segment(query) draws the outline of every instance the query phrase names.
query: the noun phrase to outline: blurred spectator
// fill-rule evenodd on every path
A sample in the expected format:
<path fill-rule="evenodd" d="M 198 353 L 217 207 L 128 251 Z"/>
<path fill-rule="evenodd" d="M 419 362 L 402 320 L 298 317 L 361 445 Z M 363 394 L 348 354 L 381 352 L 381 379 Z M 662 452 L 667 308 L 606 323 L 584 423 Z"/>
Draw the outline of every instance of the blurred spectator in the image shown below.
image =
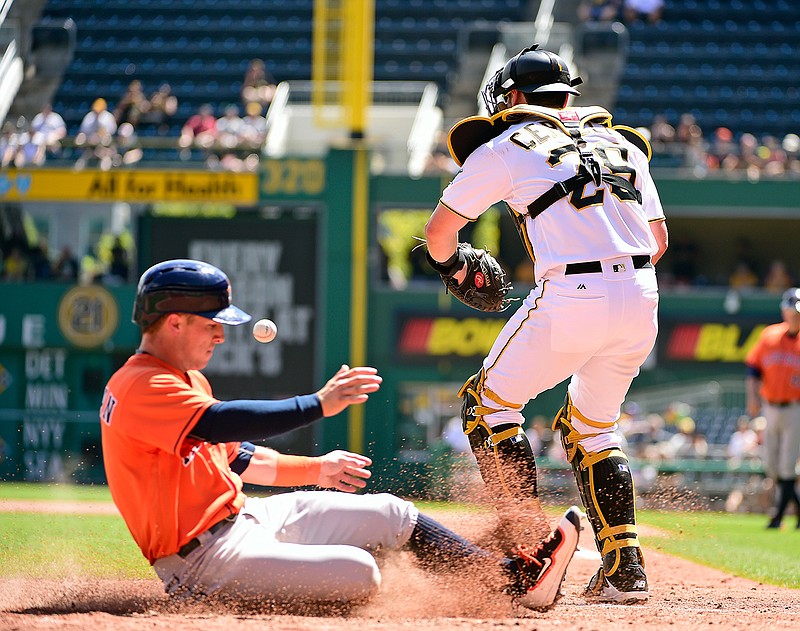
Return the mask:
<path fill-rule="evenodd" d="M 760 178 L 763 161 L 758 155 L 758 141 L 754 135 L 750 133 L 745 133 L 740 136 L 739 143 L 739 168 L 745 171 L 749 180 L 756 181 Z"/>
<path fill-rule="evenodd" d="M 744 459 L 759 457 L 759 443 L 758 436 L 751 426 L 751 422 L 747 414 L 739 417 L 737 424 L 737 428 L 730 437 L 726 450 L 726 454 L 729 460 L 734 464 L 740 463 Z"/>
<path fill-rule="evenodd" d="M 676 141 L 686 144 L 689 143 L 697 131 L 702 137 L 702 132 L 697 124 L 696 119 L 693 114 L 687 112 L 681 115 L 675 130 Z"/>
<path fill-rule="evenodd" d="M 696 431 L 696 425 L 694 419 L 688 416 L 680 419 L 677 424 L 678 432 L 671 437 L 667 442 L 665 446 L 665 451 L 668 456 L 672 458 L 685 458 L 706 457 L 708 450 L 707 442 L 703 434 Z"/>
<path fill-rule="evenodd" d="M 133 79 L 130 83 L 128 88 L 119 101 L 114 111 L 114 116 L 117 126 L 127 122 L 136 127 L 141 119 L 142 115 L 150 110 L 150 103 L 143 91 L 141 81 Z"/>
<path fill-rule="evenodd" d="M 739 165 L 739 155 L 738 146 L 734 139 L 733 134 L 729 128 L 725 127 L 719 127 L 715 130 L 713 140 L 709 149 L 709 167 L 730 171 L 737 169 Z"/>
<path fill-rule="evenodd" d="M 22 249 L 19 245 L 13 245 L 10 250 L 4 261 L 3 270 L 3 280 L 11 282 L 22 282 L 28 279 L 29 271 L 29 263 Z"/>
<path fill-rule="evenodd" d="M 218 155 L 217 159 L 209 158 L 209 165 L 213 167 L 218 162 L 225 169 L 233 171 L 240 171 L 244 169 L 244 164 L 239 155 L 240 143 L 244 126 L 244 122 L 239 113 L 239 106 L 230 103 L 224 110 L 224 115 L 216 120 L 217 138 L 215 149 Z"/>
<path fill-rule="evenodd" d="M 682 114 L 676 127 L 676 140 L 683 145 L 684 151 L 684 163 L 687 168 L 691 169 L 696 177 L 704 177 L 708 168 L 708 144 L 704 137 L 701 129 L 697 123 L 695 117 L 689 113 Z"/>
<path fill-rule="evenodd" d="M 787 161 L 787 156 L 780 143 L 777 137 L 770 135 L 765 135 L 757 151 L 757 155 L 763 160 L 762 173 L 767 176 L 779 176 L 784 174 L 786 170 Z"/>
<path fill-rule="evenodd" d="M 238 105 L 231 104 L 226 106 L 222 117 L 218 118 L 216 122 L 217 136 L 217 143 L 222 149 L 229 150 L 237 148 L 239 144 L 243 128 L 243 119 L 239 116 L 240 111 Z"/>
<path fill-rule="evenodd" d="M 37 245 L 31 248 L 28 255 L 29 259 L 30 269 L 31 274 L 34 280 L 50 280 L 53 276 L 53 272 L 52 263 L 49 257 L 49 246 L 46 238 L 40 237 Z"/>
<path fill-rule="evenodd" d="M 111 261 L 108 267 L 108 270 L 103 279 L 106 284 L 115 285 L 127 283 L 130 275 L 130 266 L 128 258 L 128 254 L 120 239 L 116 238 L 111 249 Z"/>
<path fill-rule="evenodd" d="M 194 147 L 202 149 L 206 151 L 215 143 L 217 134 L 216 119 L 213 108 L 210 104 L 202 104 L 199 108 L 197 113 L 191 116 L 186 122 L 182 128 L 181 135 L 179 139 L 179 145 L 183 150 L 181 153 L 181 159 L 188 159 L 190 155 L 189 149 Z"/>
<path fill-rule="evenodd" d="M 5 121 L 2 128 L 2 134 L 0 134 L 0 168 L 17 167 L 24 166 L 24 154 L 22 151 L 22 137 L 17 131 L 15 123 L 11 121 Z"/>
<path fill-rule="evenodd" d="M 458 453 L 471 454 L 469 439 L 463 430 L 463 422 L 460 416 L 452 416 L 445 424 L 442 430 L 441 437 L 443 441 L 452 452 Z"/>
<path fill-rule="evenodd" d="M 113 165 L 113 156 L 117 153 L 113 143 L 115 134 L 117 130 L 117 124 L 113 114 L 107 110 L 107 102 L 102 98 L 98 98 L 93 103 L 91 109 L 85 116 L 80 125 L 79 132 L 75 139 L 76 146 L 85 148 L 76 163 L 76 169 L 83 169 L 91 160 L 98 159 L 101 170 L 107 170 Z"/>
<path fill-rule="evenodd" d="M 795 284 L 794 280 L 789 272 L 785 262 L 779 258 L 772 261 L 765 277 L 763 285 L 766 290 L 772 293 L 781 293 Z"/>
<path fill-rule="evenodd" d="M 80 284 L 95 284 L 101 282 L 105 268 L 103 261 L 97 253 L 95 246 L 89 246 L 85 254 L 80 261 Z"/>
<path fill-rule="evenodd" d="M 254 101 L 246 105 L 245 110 L 245 115 L 242 119 L 242 124 L 240 134 L 240 143 L 243 148 L 250 150 L 255 150 L 260 151 L 266 138 L 267 130 L 267 122 L 266 117 L 262 115 L 262 106 Z"/>
<path fill-rule="evenodd" d="M 736 263 L 735 268 L 729 277 L 728 282 L 730 288 L 735 289 L 739 291 L 752 289 L 758 287 L 759 281 L 757 274 L 746 261 L 741 260 Z"/>
<path fill-rule="evenodd" d="M 549 419 L 543 415 L 537 415 L 532 418 L 525 431 L 531 445 L 534 456 L 538 457 L 544 455 L 547 451 L 552 441 L 553 434 L 550 425 Z"/>
<path fill-rule="evenodd" d="M 787 133 L 783 139 L 781 145 L 787 156 L 787 171 L 795 176 L 800 175 L 800 135 L 793 133 Z"/>
<path fill-rule="evenodd" d="M 163 83 L 149 98 L 149 107 L 142 117 L 142 123 L 153 126 L 159 135 L 168 135 L 171 127 L 173 118 L 177 111 L 178 107 L 178 100 L 176 96 L 172 94 L 172 90 L 169 83 Z"/>
<path fill-rule="evenodd" d="M 664 0 L 624 0 L 623 15 L 624 19 L 627 24 L 631 24 L 637 21 L 641 21 L 653 24 L 660 22 L 663 14 L 664 6 Z"/>
<path fill-rule="evenodd" d="M 53 264 L 54 275 L 56 279 L 69 282 L 74 282 L 78 280 L 80 268 L 78 260 L 74 255 L 69 245 L 64 245 L 61 250 L 58 257 Z"/>
<path fill-rule="evenodd" d="M 35 152 L 32 161 L 36 166 L 44 163 L 48 155 L 58 155 L 61 150 L 61 140 L 67 135 L 67 128 L 62 116 L 52 110 L 50 103 L 44 105 L 41 111 L 33 119 L 30 127 L 31 141 L 35 148 Z"/>
<path fill-rule="evenodd" d="M 553 462 L 560 462 L 564 464 L 568 464 L 566 453 L 562 445 L 560 429 L 553 430 L 552 439 L 545 449 L 544 456 Z"/>
<path fill-rule="evenodd" d="M 128 122 L 120 124 L 117 135 L 117 141 L 116 154 L 114 157 L 114 166 L 135 164 L 141 160 L 143 156 L 143 152 L 133 125 Z"/>
<path fill-rule="evenodd" d="M 254 59 L 250 61 L 243 80 L 241 90 L 241 98 L 242 102 L 245 106 L 249 103 L 255 102 L 261 105 L 263 111 L 267 110 L 274 96 L 276 88 L 276 82 L 262 59 Z"/>
<path fill-rule="evenodd" d="M 662 151 L 666 150 L 668 145 L 672 145 L 676 139 L 676 129 L 668 122 L 666 117 L 662 114 L 656 114 L 650 126 L 650 139 L 651 145 L 654 151 Z"/>
<path fill-rule="evenodd" d="M 581 0 L 577 8 L 577 14 L 580 21 L 585 22 L 607 22 L 614 21 L 620 18 L 621 12 L 622 0 Z"/>

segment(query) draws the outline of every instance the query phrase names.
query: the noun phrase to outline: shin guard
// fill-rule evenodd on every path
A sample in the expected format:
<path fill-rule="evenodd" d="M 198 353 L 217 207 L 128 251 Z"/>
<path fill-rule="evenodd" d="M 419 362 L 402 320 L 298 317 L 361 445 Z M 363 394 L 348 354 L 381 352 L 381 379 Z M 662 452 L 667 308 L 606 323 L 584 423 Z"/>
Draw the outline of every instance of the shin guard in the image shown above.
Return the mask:
<path fill-rule="evenodd" d="M 579 492 L 595 536 L 596 545 L 603 558 L 603 565 L 606 576 L 613 576 L 620 565 L 635 562 L 643 565 L 635 518 L 635 494 L 632 475 L 626 455 L 619 449 L 608 449 L 597 452 L 587 452 L 579 441 L 591 436 L 578 433 L 572 425 L 572 406 L 568 396 L 564 406 L 559 412 L 554 422 L 554 429 L 560 430 L 562 444 L 573 471 Z"/>
<path fill-rule="evenodd" d="M 482 404 L 480 393 L 482 389 L 483 371 L 466 381 L 459 394 L 462 399 L 461 413 L 464 432 L 468 437 L 472 451 L 476 458 L 481 476 L 488 490 L 492 502 L 498 510 L 504 533 L 503 547 L 507 550 L 522 542 L 536 543 L 550 532 L 549 524 L 539 504 L 536 463 L 528 437 L 518 423 L 502 423 L 490 428 L 484 417 L 501 409 L 488 407 Z"/>

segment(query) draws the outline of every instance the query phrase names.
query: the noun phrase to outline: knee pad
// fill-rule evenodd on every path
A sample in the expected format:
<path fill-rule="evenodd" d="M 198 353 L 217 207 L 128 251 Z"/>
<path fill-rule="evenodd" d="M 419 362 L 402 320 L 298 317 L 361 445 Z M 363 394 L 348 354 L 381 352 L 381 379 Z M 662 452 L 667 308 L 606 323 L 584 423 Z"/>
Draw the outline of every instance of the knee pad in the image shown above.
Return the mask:
<path fill-rule="evenodd" d="M 620 551 L 627 548 L 640 548 L 635 518 L 635 496 L 633 480 L 626 455 L 619 449 L 607 449 L 596 452 L 585 451 L 579 441 L 597 434 L 581 434 L 571 425 L 572 405 L 568 395 L 567 399 L 555 419 L 553 428 L 560 430 L 562 446 L 572 467 L 580 495 L 594 532 L 597 546 L 603 557 L 606 574 L 613 575 L 620 563 L 621 555 Z M 640 549 L 636 553 L 641 558 Z"/>
<path fill-rule="evenodd" d="M 484 482 L 495 491 L 501 490 L 509 498 L 538 497 L 536 464 L 527 435 L 518 423 L 502 423 L 490 428 L 484 417 L 503 409 L 490 407 L 482 404 L 481 395 L 485 373 L 481 371 L 467 380 L 460 390 L 458 395 L 462 400 L 461 414 L 463 429 L 469 440 L 472 451 L 476 458 Z"/>

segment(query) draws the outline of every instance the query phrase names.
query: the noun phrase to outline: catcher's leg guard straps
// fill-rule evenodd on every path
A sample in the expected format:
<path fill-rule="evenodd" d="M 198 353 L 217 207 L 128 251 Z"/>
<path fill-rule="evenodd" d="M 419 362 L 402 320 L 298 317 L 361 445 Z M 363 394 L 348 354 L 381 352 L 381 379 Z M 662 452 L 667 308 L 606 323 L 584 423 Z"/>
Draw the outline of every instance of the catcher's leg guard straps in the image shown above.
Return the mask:
<path fill-rule="evenodd" d="M 480 395 L 482 388 L 483 372 L 481 371 L 466 382 L 459 392 L 459 397 L 463 398 L 461 413 L 464 433 L 468 436 L 471 448 L 477 460 L 484 482 L 494 490 L 502 490 L 507 497 L 518 499 L 527 497 L 538 498 L 536 464 L 527 435 L 518 423 L 502 423 L 490 428 L 483 417 L 500 410 L 483 405 Z"/>
<path fill-rule="evenodd" d="M 539 503 L 536 464 L 528 438 L 520 424 L 512 422 L 501 423 L 490 428 L 484 417 L 505 408 L 495 409 L 482 404 L 481 396 L 483 376 L 482 372 L 470 378 L 458 394 L 462 397 L 462 421 L 483 480 L 497 510 L 500 521 L 500 529 L 496 534 L 501 545 L 507 552 L 520 542 L 539 542 L 550 530 L 549 522 Z"/>
<path fill-rule="evenodd" d="M 605 574 L 612 576 L 617 569 L 621 558 L 620 550 L 627 548 L 639 548 L 639 544 L 635 518 L 635 498 L 633 482 L 627 458 L 620 449 L 609 449 L 596 452 L 588 452 L 580 445 L 580 440 L 590 436 L 581 434 L 574 429 L 570 421 L 571 404 L 568 398 L 554 425 L 560 429 L 562 443 L 575 476 L 579 492 L 594 532 L 597 546 L 603 557 Z M 637 554 L 641 560 L 641 552 L 637 550 Z"/>

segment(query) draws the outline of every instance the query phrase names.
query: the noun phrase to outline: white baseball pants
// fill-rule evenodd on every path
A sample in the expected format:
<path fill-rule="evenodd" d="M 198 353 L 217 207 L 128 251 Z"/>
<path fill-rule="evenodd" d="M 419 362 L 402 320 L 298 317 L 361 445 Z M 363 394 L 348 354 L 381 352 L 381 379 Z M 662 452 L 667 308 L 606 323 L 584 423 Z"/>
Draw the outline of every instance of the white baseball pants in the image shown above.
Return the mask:
<path fill-rule="evenodd" d="M 763 461 L 766 475 L 771 478 L 782 480 L 794 480 L 797 475 L 796 470 L 800 453 L 800 403 L 796 403 L 783 407 L 772 405 L 765 402 L 763 406 L 763 414 L 766 422 L 763 437 Z"/>
<path fill-rule="evenodd" d="M 503 328 L 483 364 L 485 379 L 482 404 L 500 410 L 483 418 L 491 426 L 506 422 L 525 423 L 521 410 L 528 401 L 570 377 L 568 391 L 576 412 L 570 421 L 576 430 L 587 437 L 579 442 L 589 453 L 621 446 L 621 438 L 616 432 L 620 409 L 631 384 L 654 345 L 657 333 L 658 287 L 653 267 L 634 270 L 630 256 L 602 261 L 602 272 L 565 275 L 563 266 L 549 271 Z"/>
<path fill-rule="evenodd" d="M 374 595 L 380 587 L 381 575 L 373 554 L 382 549 L 397 549 L 408 541 L 416 523 L 418 512 L 413 504 L 389 494 L 356 495 L 327 491 L 299 491 L 262 498 L 249 497 L 233 524 L 213 534 L 200 534 L 201 545 L 183 558 L 176 554 L 157 560 L 153 568 L 164 583 L 167 592 L 178 597 L 196 597 L 206 595 L 223 598 L 289 602 L 347 602 L 364 600 Z"/>

